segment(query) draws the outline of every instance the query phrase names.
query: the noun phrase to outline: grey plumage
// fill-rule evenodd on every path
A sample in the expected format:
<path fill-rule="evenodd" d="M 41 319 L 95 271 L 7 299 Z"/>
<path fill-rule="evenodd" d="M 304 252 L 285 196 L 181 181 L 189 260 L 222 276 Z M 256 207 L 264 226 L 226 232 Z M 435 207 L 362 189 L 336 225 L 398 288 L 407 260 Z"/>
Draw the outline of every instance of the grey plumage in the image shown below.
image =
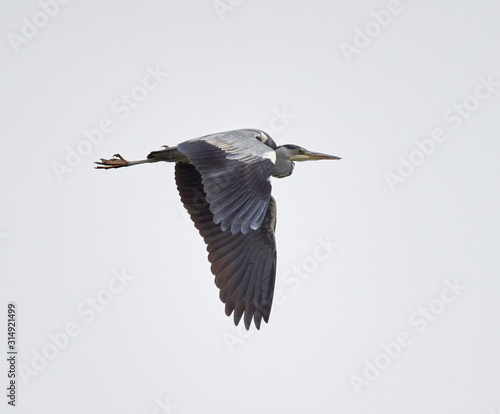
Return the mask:
<path fill-rule="evenodd" d="M 311 152 L 294 145 L 277 146 L 265 132 L 253 129 L 245 129 L 213 134 L 184 142 L 179 145 L 150 153 L 146 160 L 127 161 L 117 154 L 111 160 L 101 159 L 97 167 L 107 169 L 161 161 L 175 162 L 175 178 L 182 203 L 207 245 L 208 255 L 216 285 L 220 290 L 220 298 L 226 305 L 225 311 L 228 316 L 234 312 L 234 321 L 237 326 L 243 316 L 245 328 L 249 329 L 252 319 L 259 330 L 262 319 L 268 322 L 272 304 L 276 269 L 276 247 L 274 234 L 276 223 L 276 204 L 271 194 L 270 176 L 284 178 L 293 172 L 294 162 L 318 159 L 340 159 L 333 156 Z"/>

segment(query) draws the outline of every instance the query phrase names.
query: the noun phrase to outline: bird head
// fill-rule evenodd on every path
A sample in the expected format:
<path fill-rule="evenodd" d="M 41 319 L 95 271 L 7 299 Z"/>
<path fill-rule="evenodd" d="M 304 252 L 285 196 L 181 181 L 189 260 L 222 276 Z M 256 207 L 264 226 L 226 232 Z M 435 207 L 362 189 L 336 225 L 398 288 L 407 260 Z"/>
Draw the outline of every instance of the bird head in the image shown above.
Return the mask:
<path fill-rule="evenodd" d="M 291 144 L 287 144 L 280 147 L 284 149 L 286 154 L 290 161 L 296 161 L 298 162 L 316 160 L 338 160 L 342 158 L 335 156 L 316 152 L 312 152 L 308 150 L 299 146 Z"/>

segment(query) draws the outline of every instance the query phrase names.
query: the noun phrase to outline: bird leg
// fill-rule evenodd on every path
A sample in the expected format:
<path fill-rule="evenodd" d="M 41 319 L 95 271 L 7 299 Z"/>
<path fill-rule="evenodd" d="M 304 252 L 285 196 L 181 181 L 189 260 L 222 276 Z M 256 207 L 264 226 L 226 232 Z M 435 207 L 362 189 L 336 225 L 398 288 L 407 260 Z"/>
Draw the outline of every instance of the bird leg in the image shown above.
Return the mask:
<path fill-rule="evenodd" d="M 93 163 L 97 164 L 96 169 L 104 169 L 117 168 L 125 166 L 127 166 L 128 162 L 119 154 L 114 154 L 112 159 L 106 159 L 100 158 L 100 161 Z"/>
<path fill-rule="evenodd" d="M 156 159 L 150 159 L 134 161 L 128 161 L 123 158 L 120 154 L 116 154 L 110 159 L 106 159 L 100 158 L 100 161 L 94 163 L 97 164 L 96 169 L 108 169 L 115 168 L 126 167 L 139 164 L 155 162 L 160 161 Z"/>

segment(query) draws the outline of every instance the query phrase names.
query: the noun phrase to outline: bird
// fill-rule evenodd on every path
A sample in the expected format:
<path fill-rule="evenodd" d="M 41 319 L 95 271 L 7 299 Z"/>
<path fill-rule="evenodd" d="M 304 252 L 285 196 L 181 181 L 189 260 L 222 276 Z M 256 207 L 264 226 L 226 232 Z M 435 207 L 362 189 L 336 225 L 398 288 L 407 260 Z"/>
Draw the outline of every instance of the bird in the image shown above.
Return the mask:
<path fill-rule="evenodd" d="M 271 311 L 276 276 L 277 254 L 275 234 L 277 213 L 275 200 L 271 195 L 271 177 L 282 178 L 292 175 L 296 162 L 316 160 L 339 160 L 341 157 L 310 151 L 296 145 L 289 144 L 278 146 L 266 132 L 258 129 L 237 129 L 208 135 L 186 141 L 172 147 L 164 145 L 161 150 L 151 152 L 144 160 L 128 161 L 117 153 L 110 159 L 101 159 L 95 163 L 97 169 L 113 169 L 148 163 L 165 162 L 175 162 L 175 179 L 180 198 L 192 221 L 207 245 L 208 257 L 216 285 L 220 290 L 219 297 L 225 305 L 225 312 L 228 317 L 233 314 L 235 326 L 243 319 L 245 327 L 249 331 L 253 319 L 256 328 L 260 329 L 262 320 L 268 323 Z"/>

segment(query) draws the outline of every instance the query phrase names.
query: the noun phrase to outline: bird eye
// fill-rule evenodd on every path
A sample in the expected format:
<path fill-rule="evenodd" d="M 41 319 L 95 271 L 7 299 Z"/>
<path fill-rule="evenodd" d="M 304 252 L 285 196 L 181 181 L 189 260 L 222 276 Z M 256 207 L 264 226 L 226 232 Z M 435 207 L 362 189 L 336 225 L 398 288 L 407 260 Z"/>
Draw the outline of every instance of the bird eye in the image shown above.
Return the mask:
<path fill-rule="evenodd" d="M 304 150 L 303 149 L 299 149 L 298 153 L 300 154 L 304 154 Z"/>

